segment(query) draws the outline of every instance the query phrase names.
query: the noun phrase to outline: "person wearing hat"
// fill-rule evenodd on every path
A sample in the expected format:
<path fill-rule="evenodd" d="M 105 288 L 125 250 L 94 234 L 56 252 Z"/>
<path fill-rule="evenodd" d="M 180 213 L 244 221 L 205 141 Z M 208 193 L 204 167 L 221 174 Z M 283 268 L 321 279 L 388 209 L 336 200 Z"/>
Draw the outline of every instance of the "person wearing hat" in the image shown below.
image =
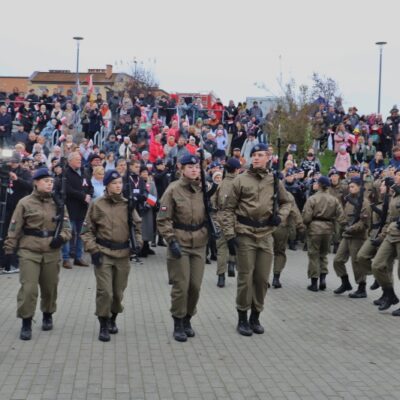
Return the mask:
<path fill-rule="evenodd" d="M 85 168 L 85 174 L 86 178 L 91 180 L 93 175 L 93 172 L 95 168 L 102 165 L 102 160 L 100 155 L 96 153 L 91 153 L 88 158 L 88 166 L 89 167 Z"/>
<path fill-rule="evenodd" d="M 328 191 L 331 184 L 330 179 L 325 176 L 319 176 L 316 187 L 317 192 L 308 198 L 305 204 L 302 215 L 303 221 L 307 228 L 307 248 L 309 261 L 308 266 L 308 278 L 311 279 L 311 283 L 307 288 L 311 291 L 326 290 L 326 277 L 328 273 L 328 260 L 327 256 L 329 252 L 331 238 L 334 231 L 335 221 L 344 224 L 345 220 L 343 208 L 341 202 Z"/>
<path fill-rule="evenodd" d="M 372 274 L 371 267 L 372 260 L 375 256 L 379 247 L 383 241 L 385 235 L 383 229 L 387 219 L 389 209 L 389 205 L 391 197 L 391 188 L 394 184 L 394 179 L 390 177 L 387 177 L 382 180 L 378 179 L 379 187 L 379 191 L 376 193 L 371 191 L 370 198 L 372 203 L 371 206 L 372 221 L 368 239 L 364 242 L 357 255 L 358 259 L 368 275 Z M 388 267 L 389 274 L 392 284 L 392 272 L 394 259 L 390 259 Z M 377 289 L 381 286 L 376 279 L 369 289 L 373 290 Z M 380 299 L 374 301 L 374 305 L 381 305 L 384 296 L 382 295 Z"/>
<path fill-rule="evenodd" d="M 343 207 L 345 202 L 344 199 L 347 194 L 348 189 L 345 185 L 341 183 L 340 173 L 334 167 L 329 170 L 328 175 L 330 182 L 328 189 L 329 194 L 330 194 L 337 198 Z M 333 254 L 336 254 L 341 239 L 342 229 L 341 225 L 336 219 L 334 222 L 334 229 L 332 237 L 333 249 Z"/>
<path fill-rule="evenodd" d="M 19 200 L 31 193 L 33 188 L 32 181 L 32 176 L 29 170 L 26 169 L 21 166 L 21 155 L 17 152 L 13 152 L 11 157 L 8 162 L 9 187 L 7 190 L 7 194 L 4 224 L 0 233 L 2 238 L 4 238 L 10 225 L 12 215 Z M 0 246 L 0 255 L 1 263 L 4 268 L 4 273 L 18 273 L 18 258 L 16 254 L 5 256 L 3 246 Z"/>
<path fill-rule="evenodd" d="M 157 224 L 159 232 L 168 243 L 167 258 L 167 265 L 170 282 L 172 282 L 171 299 L 171 312 L 174 322 L 174 329 L 173 336 L 176 341 L 185 342 L 188 337 L 193 337 L 195 333 L 191 325 L 191 319 L 196 313 L 196 307 L 199 299 L 201 283 L 203 278 L 205 263 L 206 246 L 208 241 L 208 234 L 202 188 L 201 187 L 199 158 L 193 155 L 185 155 L 180 159 L 181 169 L 181 175 L 180 179 L 170 184 L 160 200 L 160 210 L 157 217 Z"/>
<path fill-rule="evenodd" d="M 391 187 L 393 195 L 389 205 L 389 213 L 385 227 L 383 231 L 383 240 L 379 247 L 375 256 L 372 261 L 372 272 L 379 285 L 383 288 L 383 297 L 373 303 L 379 305 L 378 309 L 381 311 L 389 309 L 393 305 L 399 304 L 399 300 L 394 291 L 394 286 L 392 274 L 392 263 L 395 258 L 399 259 L 400 249 L 400 225 L 399 221 L 400 217 L 400 169 L 397 169 L 394 176 L 394 185 Z M 400 316 L 400 309 L 391 312 L 393 316 Z"/>
<path fill-rule="evenodd" d="M 347 291 L 352 290 L 352 286 L 350 283 L 345 264 L 351 258 L 352 267 L 356 283 L 359 285 L 356 291 L 349 294 L 349 298 L 363 298 L 367 297 L 366 288 L 366 276 L 365 269 L 357 257 L 358 252 L 366 239 L 370 220 L 370 202 L 360 194 L 362 183 L 361 177 L 355 176 L 351 178 L 349 186 L 349 193 L 346 197 L 344 210 L 346 221 L 346 226 L 343 232 L 342 238 L 335 256 L 333 264 L 336 273 L 343 283 L 333 292 L 336 294 L 342 294 Z"/>
<path fill-rule="evenodd" d="M 222 216 L 222 211 L 226 200 L 232 188 L 233 181 L 240 171 L 241 165 L 239 160 L 235 158 L 229 158 L 224 167 L 224 177 L 221 183 L 219 184 L 214 197 L 215 201 L 216 217 L 216 223 L 221 227 L 224 222 Z M 233 277 L 235 276 L 235 270 L 236 260 L 234 255 L 230 255 L 228 250 L 227 241 L 222 232 L 220 236 L 216 241 L 217 253 L 217 270 L 216 272 L 218 277 L 217 286 L 221 288 L 225 286 L 225 275 L 228 269 L 228 276 Z"/>
<path fill-rule="evenodd" d="M 229 253 L 237 256 L 237 287 L 236 306 L 238 313 L 238 321 L 237 330 L 241 335 L 250 336 L 254 333 L 261 334 L 265 332 L 259 320 L 260 314 L 264 308 L 264 301 L 267 290 L 273 255 L 273 239 L 272 234 L 277 225 L 285 221 L 290 211 L 290 199 L 283 185 L 275 175 L 267 167 L 270 159 L 267 144 L 261 143 L 254 146 L 251 151 L 251 165 L 249 169 L 235 178 L 232 184 L 232 189 L 225 201 L 221 215 L 224 222 L 222 226 L 224 236 L 227 240 Z M 248 317 L 248 310 L 251 310 L 250 319 Z"/>
<path fill-rule="evenodd" d="M 60 247 L 71 238 L 71 231 L 68 214 L 65 207 L 61 233 L 56 237 L 54 236 L 57 225 L 57 206 L 52 196 L 53 186 L 53 177 L 47 168 L 42 168 L 35 171 L 33 176 L 34 188 L 33 193 L 25 197 L 19 201 L 12 216 L 7 238 L 4 244 L 5 255 L 11 255 L 17 251 L 19 258 L 20 277 L 21 287 L 17 296 L 17 317 L 22 319 L 22 328 L 20 334 L 20 340 L 30 340 L 32 335 L 31 323 L 35 313 L 38 294 L 38 286 L 40 287 L 41 301 L 41 310 L 43 314 L 42 330 L 51 330 L 53 326 L 52 314 L 56 311 L 57 289 L 59 277 Z"/>
<path fill-rule="evenodd" d="M 103 183 L 106 189 L 104 195 L 98 198 L 90 204 L 82 229 L 81 235 L 86 251 L 90 253 L 96 279 L 96 314 L 100 323 L 99 340 L 106 342 L 110 340 L 110 334 L 118 333 L 116 322 L 117 315 L 123 311 L 122 298 L 127 285 L 130 268 L 130 260 L 131 250 L 139 252 L 142 244 L 141 229 L 141 220 L 137 212 L 133 209 L 132 217 L 134 224 L 137 249 L 131 249 L 129 239 L 130 228 L 128 222 L 128 200 L 122 196 L 123 183 L 121 175 L 115 170 L 108 170 L 104 176 Z"/>

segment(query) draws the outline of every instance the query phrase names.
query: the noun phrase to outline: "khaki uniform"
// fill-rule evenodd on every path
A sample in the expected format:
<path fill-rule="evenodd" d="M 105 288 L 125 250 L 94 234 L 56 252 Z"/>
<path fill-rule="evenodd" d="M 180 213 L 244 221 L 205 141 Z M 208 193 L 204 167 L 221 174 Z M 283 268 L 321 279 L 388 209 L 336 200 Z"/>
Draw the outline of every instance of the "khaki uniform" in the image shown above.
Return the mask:
<path fill-rule="evenodd" d="M 345 230 L 336 255 L 334 259 L 334 268 L 337 276 L 342 277 L 347 275 L 346 267 L 345 265 L 350 256 L 354 275 L 357 284 L 366 282 L 366 276 L 365 269 L 357 258 L 358 252 L 366 239 L 370 220 L 370 205 L 368 200 L 364 198 L 362 208 L 360 215 L 360 220 Z M 352 221 L 355 208 L 349 201 L 347 201 L 344 209 L 345 217 L 348 223 Z"/>
<path fill-rule="evenodd" d="M 167 255 L 167 265 L 169 277 L 172 282 L 171 299 L 171 315 L 176 318 L 182 318 L 195 315 L 204 272 L 205 260 L 205 251 L 208 239 L 208 233 L 206 222 L 203 195 L 200 184 L 200 180 L 192 181 L 183 176 L 179 180 L 170 184 L 164 193 L 160 201 L 160 210 L 157 217 L 157 225 L 160 233 L 169 244 L 172 240 L 177 240 L 181 248 L 182 257 L 178 259 L 174 257 L 168 248 Z"/>
<path fill-rule="evenodd" d="M 383 289 L 385 289 L 393 286 L 392 271 L 393 261 L 395 257 L 400 258 L 400 231 L 397 227 L 397 220 L 400 216 L 400 194 L 395 193 L 390 202 L 388 215 L 385 227 L 384 227 L 382 235 L 384 239 L 379 248 L 372 262 L 371 270 L 374 276 Z"/>
<path fill-rule="evenodd" d="M 122 195 L 114 194 L 110 195 L 106 193 L 90 204 L 82 229 L 81 235 L 86 251 L 92 254 L 101 252 L 103 257 L 101 266 L 94 269 L 96 280 L 96 310 L 95 314 L 99 317 L 109 318 L 111 314 L 117 314 L 123 311 L 122 299 L 127 285 L 130 266 L 129 227 L 127 222 L 128 202 Z M 141 220 L 135 209 L 132 215 L 135 226 L 135 236 L 138 246 L 142 245 L 141 230 Z"/>
<path fill-rule="evenodd" d="M 341 182 L 339 182 L 339 184 L 335 186 L 331 185 L 328 189 L 329 194 L 330 194 L 338 199 L 341 205 L 344 206 L 344 202 L 345 192 L 347 192 L 347 190 Z M 343 228 L 337 220 L 336 220 L 332 223 L 334 224 L 334 228 L 332 236 L 332 241 L 334 245 L 338 245 L 340 242 L 342 236 L 342 232 Z"/>
<path fill-rule="evenodd" d="M 307 238 L 309 263 L 308 266 L 308 278 L 319 278 L 321 274 L 328 274 L 328 261 L 327 257 L 329 250 L 331 237 L 336 221 L 339 225 L 345 223 L 344 212 L 341 203 L 338 198 L 330 194 L 328 190 L 320 190 L 308 198 L 303 210 L 303 221 L 307 228 L 308 237 Z"/>
<path fill-rule="evenodd" d="M 21 287 L 17 296 L 17 317 L 25 319 L 33 318 L 36 308 L 38 293 L 38 285 L 40 286 L 41 302 L 40 308 L 43 313 L 52 313 L 56 312 L 57 289 L 59 274 L 60 249 L 52 249 L 49 245 L 52 240 L 56 224 L 54 219 L 57 214 L 57 207 L 50 194 L 38 192 L 35 188 L 33 193 L 19 201 L 12 217 L 7 239 L 4 244 L 4 250 L 6 254 L 11 254 L 17 249 L 20 262 L 20 279 Z M 66 243 L 71 237 L 71 229 L 68 214 L 65 207 L 64 214 L 63 228 L 60 235 Z M 44 237 L 33 236 L 32 233 L 40 234 Z"/>
<path fill-rule="evenodd" d="M 276 227 L 267 224 L 272 215 L 274 200 L 274 178 L 272 173 L 264 169 L 255 169 L 251 168 L 234 179 L 231 193 L 227 199 L 222 213 L 222 217 L 225 223 L 222 227 L 227 240 L 236 236 L 238 240 L 237 259 L 237 267 L 238 271 L 236 304 L 239 311 L 246 311 L 250 309 L 260 313 L 263 309 L 273 255 L 273 241 L 272 234 Z M 284 224 L 288 216 L 291 208 L 291 201 L 282 183 L 279 181 L 279 215 Z"/>
<path fill-rule="evenodd" d="M 221 213 L 227 198 L 232 189 L 233 181 L 236 175 L 233 173 L 226 173 L 226 174 L 223 180 L 219 185 L 214 197 L 215 203 L 215 207 L 217 211 L 216 220 L 216 224 L 220 228 L 221 232 L 220 237 L 216 240 L 218 254 L 217 257 L 217 275 L 226 273 L 228 261 L 236 262 L 235 256 L 228 255 L 229 253 L 226 239 L 222 232 L 221 226 L 224 224 L 223 219 Z"/>
<path fill-rule="evenodd" d="M 291 201 L 291 206 L 289 214 L 287 219 L 285 223 L 281 223 L 276 229 L 273 233 L 273 237 L 274 243 L 273 247 L 274 255 L 273 274 L 280 274 L 283 270 L 286 264 L 287 257 L 286 256 L 286 249 L 289 236 L 289 227 L 288 225 L 290 220 L 292 221 L 296 231 L 304 231 L 304 227 L 302 219 L 301 214 L 295 202 L 293 195 L 288 192 L 287 193 Z"/>

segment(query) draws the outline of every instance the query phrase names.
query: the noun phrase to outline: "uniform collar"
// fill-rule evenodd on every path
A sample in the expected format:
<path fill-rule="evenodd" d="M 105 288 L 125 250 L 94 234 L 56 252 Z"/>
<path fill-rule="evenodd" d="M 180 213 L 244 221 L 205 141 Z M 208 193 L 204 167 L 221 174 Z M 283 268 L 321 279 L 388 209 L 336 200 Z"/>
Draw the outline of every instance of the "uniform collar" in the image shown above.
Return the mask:
<path fill-rule="evenodd" d="M 36 187 L 33 190 L 32 194 L 37 198 L 42 201 L 44 201 L 48 200 L 52 198 L 52 193 L 42 192 L 38 191 Z"/>
<path fill-rule="evenodd" d="M 105 190 L 104 196 L 107 200 L 113 203 L 125 202 L 128 200 L 123 197 L 122 193 L 120 194 L 110 194 L 106 191 Z"/>
<path fill-rule="evenodd" d="M 200 187 L 200 183 L 201 183 L 200 179 L 194 180 L 189 179 L 186 177 L 182 175 L 180 179 L 181 185 L 185 187 L 188 187 L 190 190 L 195 191 L 199 189 Z"/>
<path fill-rule="evenodd" d="M 267 176 L 269 172 L 268 169 L 264 168 L 254 168 L 253 165 L 251 165 L 248 171 L 249 171 L 249 173 L 255 176 L 259 176 L 257 177 L 263 178 Z"/>

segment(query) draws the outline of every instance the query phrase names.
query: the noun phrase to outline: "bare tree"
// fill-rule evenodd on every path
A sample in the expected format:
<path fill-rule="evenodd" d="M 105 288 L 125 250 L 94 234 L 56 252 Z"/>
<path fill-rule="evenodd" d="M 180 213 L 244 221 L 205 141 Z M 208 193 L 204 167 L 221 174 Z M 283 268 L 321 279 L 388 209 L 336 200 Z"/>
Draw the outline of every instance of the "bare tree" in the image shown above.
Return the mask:
<path fill-rule="evenodd" d="M 137 97 L 142 93 L 146 96 L 148 94 L 153 92 L 159 88 L 159 82 L 156 76 L 153 68 L 146 66 L 143 62 L 139 62 L 135 60 L 128 63 L 128 67 L 130 74 L 132 78 L 128 81 L 126 85 L 126 89 L 132 98 Z"/>
<path fill-rule="evenodd" d="M 311 90 L 314 101 L 319 97 L 321 97 L 328 103 L 332 104 L 339 99 L 341 100 L 341 96 L 339 90 L 337 82 L 333 79 L 329 77 L 323 76 L 315 72 L 314 72 L 312 76 L 313 85 Z"/>

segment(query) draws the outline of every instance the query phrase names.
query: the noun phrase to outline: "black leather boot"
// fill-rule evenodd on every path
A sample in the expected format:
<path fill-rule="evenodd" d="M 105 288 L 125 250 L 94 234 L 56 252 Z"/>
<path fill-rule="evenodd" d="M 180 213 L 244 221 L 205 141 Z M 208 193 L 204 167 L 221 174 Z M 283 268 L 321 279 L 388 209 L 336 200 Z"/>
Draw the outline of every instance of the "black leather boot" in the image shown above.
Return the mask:
<path fill-rule="evenodd" d="M 43 313 L 42 326 L 42 330 L 44 331 L 48 331 L 53 329 L 53 323 L 52 314 L 50 313 Z"/>
<path fill-rule="evenodd" d="M 318 291 L 318 278 L 311 278 L 311 284 L 306 288 L 311 291 L 316 292 Z"/>
<path fill-rule="evenodd" d="M 252 336 L 253 331 L 250 326 L 248 320 L 247 315 L 247 311 L 242 311 L 238 310 L 238 321 L 237 330 L 241 335 L 246 336 Z"/>
<path fill-rule="evenodd" d="M 187 315 L 183 318 L 183 325 L 184 331 L 187 337 L 194 337 L 195 335 L 195 333 L 193 329 L 192 328 L 190 320 L 191 320 L 191 316 Z"/>
<path fill-rule="evenodd" d="M 349 281 L 348 276 L 349 275 L 345 275 L 341 277 L 342 284 L 335 290 L 334 291 L 335 294 L 342 294 L 347 291 L 352 290 L 352 287 Z"/>
<path fill-rule="evenodd" d="M 235 277 L 235 262 L 233 261 L 228 261 L 228 277 Z"/>
<path fill-rule="evenodd" d="M 319 286 L 319 290 L 323 291 L 326 290 L 326 275 L 328 274 L 324 273 L 321 273 L 320 276 Z"/>
<path fill-rule="evenodd" d="M 32 334 L 32 318 L 24 318 L 22 321 L 22 327 L 20 333 L 20 339 L 23 340 L 31 340 Z"/>
<path fill-rule="evenodd" d="M 255 310 L 252 310 L 249 319 L 249 325 L 253 332 L 257 334 L 262 334 L 264 333 L 264 329 L 262 325 L 260 324 L 259 319 L 260 313 Z"/>
<path fill-rule="evenodd" d="M 225 274 L 223 273 L 218 275 L 218 279 L 217 286 L 221 288 L 225 286 Z"/>
<path fill-rule="evenodd" d="M 103 317 L 98 317 L 99 323 L 100 323 L 100 327 L 98 339 L 101 341 L 106 342 L 110 341 L 109 326 L 109 318 Z"/>
<path fill-rule="evenodd" d="M 186 342 L 187 340 L 187 335 L 185 332 L 183 322 L 183 318 L 179 318 L 173 317 L 174 321 L 174 327 L 173 336 L 176 341 L 181 342 Z"/>
<path fill-rule="evenodd" d="M 366 298 L 367 296 L 366 287 L 366 283 L 364 282 L 360 282 L 356 291 L 349 294 L 349 297 L 352 298 Z"/>
<path fill-rule="evenodd" d="M 384 290 L 384 298 L 381 304 L 378 308 L 381 311 L 387 310 L 389 308 L 393 305 L 399 303 L 399 300 L 394 292 L 393 287 L 390 287 L 382 290 Z"/>
<path fill-rule="evenodd" d="M 373 304 L 377 306 L 380 306 L 384 301 L 385 296 L 384 292 L 383 292 L 380 298 L 377 299 L 373 301 Z"/>
<path fill-rule="evenodd" d="M 333 254 L 336 254 L 339 246 L 339 243 L 334 243 L 333 246 Z"/>
<path fill-rule="evenodd" d="M 288 246 L 290 250 L 296 251 L 297 249 L 296 244 L 297 244 L 295 240 L 289 240 L 289 246 Z"/>
<path fill-rule="evenodd" d="M 375 290 L 379 288 L 380 286 L 380 285 L 376 279 L 375 279 L 373 283 L 370 287 L 371 290 Z"/>
<path fill-rule="evenodd" d="M 112 315 L 110 319 L 109 318 L 109 323 L 108 330 L 110 334 L 117 334 L 118 332 L 118 328 L 116 324 L 116 319 L 118 314 L 116 313 L 112 313 Z"/>
<path fill-rule="evenodd" d="M 161 247 L 166 247 L 167 245 L 164 240 L 162 236 L 160 235 L 158 235 L 158 240 L 157 245 Z"/>
<path fill-rule="evenodd" d="M 273 278 L 272 285 L 275 289 L 283 287 L 282 286 L 280 282 L 280 274 L 278 273 L 279 274 L 274 274 Z"/>
<path fill-rule="evenodd" d="M 400 316 L 400 308 L 392 312 L 392 316 Z"/>

